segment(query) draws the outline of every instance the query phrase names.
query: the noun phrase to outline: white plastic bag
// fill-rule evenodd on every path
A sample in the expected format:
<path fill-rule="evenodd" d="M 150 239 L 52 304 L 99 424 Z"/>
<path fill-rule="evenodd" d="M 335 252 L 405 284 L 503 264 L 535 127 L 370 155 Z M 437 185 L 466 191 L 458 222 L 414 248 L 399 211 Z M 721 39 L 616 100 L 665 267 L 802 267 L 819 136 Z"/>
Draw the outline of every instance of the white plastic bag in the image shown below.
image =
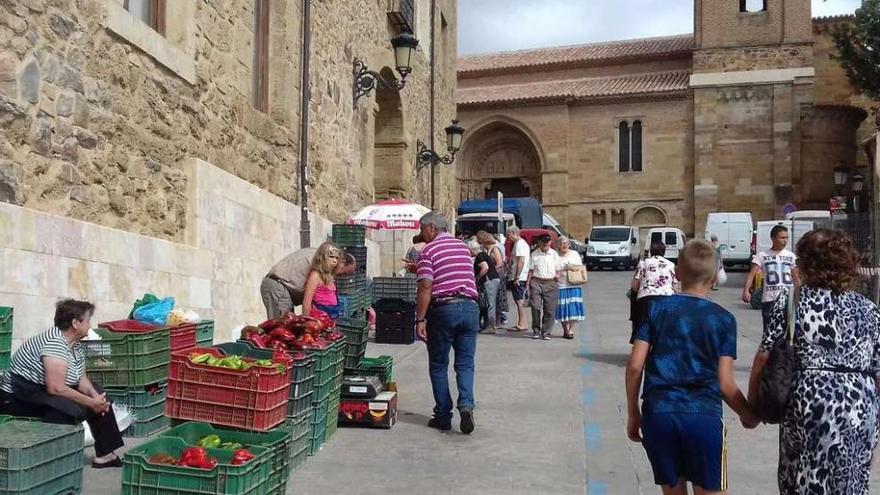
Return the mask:
<path fill-rule="evenodd" d="M 123 404 L 114 404 L 112 405 L 117 422 L 118 429 L 121 433 L 132 424 L 135 418 L 133 416 L 129 407 Z M 87 422 L 83 422 L 82 424 L 84 428 L 84 447 L 94 446 L 94 439 Z"/>
<path fill-rule="evenodd" d="M 728 276 L 724 267 L 720 267 L 718 271 L 716 281 L 717 286 L 725 285 L 728 279 Z"/>

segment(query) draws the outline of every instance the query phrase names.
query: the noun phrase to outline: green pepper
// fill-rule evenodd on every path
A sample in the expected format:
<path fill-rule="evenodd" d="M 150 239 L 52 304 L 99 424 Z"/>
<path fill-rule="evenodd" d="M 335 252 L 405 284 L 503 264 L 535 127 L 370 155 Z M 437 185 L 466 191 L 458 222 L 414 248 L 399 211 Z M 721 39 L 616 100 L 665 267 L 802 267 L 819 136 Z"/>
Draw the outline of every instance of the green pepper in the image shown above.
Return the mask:
<path fill-rule="evenodd" d="M 243 447 L 241 443 L 235 442 L 225 442 L 219 446 L 220 449 L 225 450 L 237 450 L 242 448 Z"/>
<path fill-rule="evenodd" d="M 201 364 L 205 363 L 212 357 L 214 357 L 209 353 L 202 353 L 204 354 L 192 355 L 191 354 L 190 361 L 196 364 Z"/>
<path fill-rule="evenodd" d="M 215 434 L 211 434 L 201 439 L 198 444 L 200 447 L 207 448 L 217 448 L 221 442 L 221 438 Z"/>
<path fill-rule="evenodd" d="M 262 359 L 254 361 L 254 365 L 259 366 L 266 367 L 270 367 L 274 364 L 273 363 L 271 359 Z"/>
<path fill-rule="evenodd" d="M 219 364 L 222 360 L 218 358 L 213 356 L 211 356 L 204 362 L 209 366 L 216 367 L 220 366 Z"/>

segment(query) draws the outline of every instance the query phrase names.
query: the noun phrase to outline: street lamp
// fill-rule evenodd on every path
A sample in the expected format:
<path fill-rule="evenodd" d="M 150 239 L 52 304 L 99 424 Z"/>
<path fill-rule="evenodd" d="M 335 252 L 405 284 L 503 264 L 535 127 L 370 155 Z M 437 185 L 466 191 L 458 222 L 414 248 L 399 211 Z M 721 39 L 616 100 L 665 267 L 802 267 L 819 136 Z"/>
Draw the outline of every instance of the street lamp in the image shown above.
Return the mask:
<path fill-rule="evenodd" d="M 840 188 L 846 185 L 850 172 L 849 168 L 843 165 L 839 165 L 833 169 L 834 185 Z"/>
<path fill-rule="evenodd" d="M 445 128 L 448 154 L 441 157 L 432 149 L 428 148 L 421 140 L 417 140 L 417 162 L 416 167 L 417 171 L 430 165 L 432 166 L 438 163 L 443 163 L 448 165 L 453 163 L 456 153 L 460 150 L 463 136 L 465 129 L 459 125 L 458 120 L 452 120 L 451 125 Z"/>
<path fill-rule="evenodd" d="M 857 171 L 857 172 L 853 173 L 850 179 L 852 185 L 852 189 L 854 193 L 858 194 L 862 192 L 863 188 L 866 178 L 862 173 Z"/>
<path fill-rule="evenodd" d="M 865 175 L 857 171 L 850 176 L 850 180 L 853 194 L 853 204 L 854 220 L 856 232 L 856 245 L 861 255 L 862 249 L 862 227 L 860 219 L 860 196 L 864 186 L 865 180 Z"/>
<path fill-rule="evenodd" d="M 405 86 L 406 78 L 412 71 L 411 57 L 420 42 L 408 32 L 403 32 L 391 39 L 394 52 L 396 70 L 401 75 L 400 79 L 386 80 L 378 73 L 369 69 L 361 59 L 355 58 L 353 62 L 353 105 L 356 105 L 358 99 L 369 94 L 378 85 L 388 89 L 400 90 Z"/>

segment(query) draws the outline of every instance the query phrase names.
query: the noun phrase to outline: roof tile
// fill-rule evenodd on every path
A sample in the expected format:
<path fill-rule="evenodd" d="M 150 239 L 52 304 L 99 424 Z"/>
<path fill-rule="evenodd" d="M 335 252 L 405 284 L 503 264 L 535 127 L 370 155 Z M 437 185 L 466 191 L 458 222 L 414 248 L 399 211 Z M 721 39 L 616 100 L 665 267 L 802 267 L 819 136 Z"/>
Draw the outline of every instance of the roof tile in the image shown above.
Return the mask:
<path fill-rule="evenodd" d="M 672 36 L 555 47 L 484 54 L 462 57 L 458 58 L 458 70 L 460 74 L 500 70 L 523 67 L 537 67 L 561 64 L 572 65 L 585 65 L 606 63 L 618 59 L 636 59 L 647 56 L 651 57 L 690 53 L 694 47 L 693 34 Z"/>
<path fill-rule="evenodd" d="M 463 105 L 474 105 L 492 103 L 533 102 L 574 99 L 585 100 L 608 97 L 650 95 L 660 95 L 687 91 L 689 86 L 689 71 L 672 71 L 666 72 L 639 74 L 623 76 L 551 81 L 532 83 L 460 88 L 456 89 L 456 103 Z"/>

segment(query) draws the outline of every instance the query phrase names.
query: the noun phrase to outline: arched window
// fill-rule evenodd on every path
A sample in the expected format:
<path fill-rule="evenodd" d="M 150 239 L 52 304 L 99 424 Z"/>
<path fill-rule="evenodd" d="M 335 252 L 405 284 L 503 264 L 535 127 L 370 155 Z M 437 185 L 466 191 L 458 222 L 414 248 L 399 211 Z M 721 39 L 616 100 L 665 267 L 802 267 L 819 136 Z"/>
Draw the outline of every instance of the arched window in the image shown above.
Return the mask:
<path fill-rule="evenodd" d="M 633 122 L 631 130 L 631 171 L 638 172 L 642 171 L 642 124 L 640 120 L 637 120 Z"/>
<path fill-rule="evenodd" d="M 630 172 L 630 128 L 628 122 L 622 120 L 619 124 L 619 172 Z"/>
<path fill-rule="evenodd" d="M 740 0 L 740 12 L 749 13 L 762 12 L 767 10 L 767 0 Z"/>
<path fill-rule="evenodd" d="M 634 120 L 631 125 L 628 121 L 621 121 L 618 125 L 618 160 L 619 172 L 623 173 L 628 172 L 641 172 L 643 169 L 643 123 L 639 120 Z"/>

